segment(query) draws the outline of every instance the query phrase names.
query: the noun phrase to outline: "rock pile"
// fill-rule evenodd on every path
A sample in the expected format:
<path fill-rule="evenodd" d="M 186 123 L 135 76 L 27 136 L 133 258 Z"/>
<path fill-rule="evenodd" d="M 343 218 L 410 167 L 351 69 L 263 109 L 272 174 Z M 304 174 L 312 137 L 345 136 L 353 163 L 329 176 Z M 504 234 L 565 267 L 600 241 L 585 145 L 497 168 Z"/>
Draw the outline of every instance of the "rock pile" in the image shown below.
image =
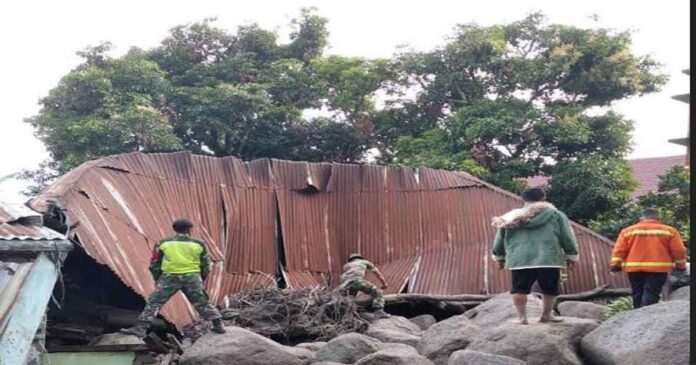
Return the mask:
<path fill-rule="evenodd" d="M 527 325 L 518 325 L 510 296 L 505 294 L 496 296 L 466 313 L 437 322 L 432 316 L 421 316 L 409 319 L 397 316 L 373 321 L 364 333 L 349 333 L 340 335 L 325 342 L 302 343 L 295 346 L 284 346 L 252 332 L 238 327 L 229 327 L 226 335 L 207 334 L 193 344 L 184 354 L 181 364 L 188 365 L 208 364 L 269 365 L 279 364 L 300 365 L 456 365 L 472 364 L 493 365 L 551 364 L 568 365 L 591 364 L 595 365 L 624 364 L 666 364 L 685 365 L 689 363 L 689 301 L 673 300 L 637 310 L 621 313 L 605 321 L 603 306 L 591 303 L 575 302 L 561 303 L 558 308 L 564 319 L 562 323 L 536 323 L 540 310 L 540 301 L 533 296 L 529 296 L 529 311 L 531 323 Z"/>

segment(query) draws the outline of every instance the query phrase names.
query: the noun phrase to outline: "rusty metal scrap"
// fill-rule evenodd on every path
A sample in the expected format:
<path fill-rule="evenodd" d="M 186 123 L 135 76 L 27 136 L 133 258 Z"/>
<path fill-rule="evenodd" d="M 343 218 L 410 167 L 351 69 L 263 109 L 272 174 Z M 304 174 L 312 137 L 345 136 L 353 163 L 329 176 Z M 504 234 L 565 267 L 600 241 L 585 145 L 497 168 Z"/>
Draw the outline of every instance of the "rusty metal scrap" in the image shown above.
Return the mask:
<path fill-rule="evenodd" d="M 112 156 L 88 162 L 64 175 L 30 204 L 35 210 L 46 211 L 50 199 L 60 202 L 75 227 L 76 236 L 87 253 L 110 268 L 130 287 L 145 298 L 153 288 L 154 284 L 147 269 L 150 248 L 158 240 L 170 234 L 171 220 L 186 216 L 194 222 L 194 234 L 207 242 L 215 266 L 206 284 L 211 298 L 220 304 L 227 294 L 244 289 L 273 286 L 275 277 L 282 277 L 289 287 L 303 288 L 335 284 L 342 265 L 351 252 L 360 252 L 378 265 L 390 284 L 388 293 L 408 292 L 430 294 L 487 294 L 509 290 L 509 277 L 490 262 L 490 248 L 495 231 L 490 224 L 491 217 L 521 205 L 521 199 L 464 173 L 428 169 L 400 168 L 381 166 L 296 162 L 264 159 L 247 162 L 232 157 L 216 158 L 178 152 L 166 154 L 134 153 Z M 616 287 L 628 287 L 624 277 L 607 275 L 604 269 L 613 243 L 583 227 L 574 225 L 580 243 L 581 261 L 564 285 L 564 293 L 582 292 L 606 284 Z M 163 316 L 180 327 L 196 319 L 195 310 L 179 295 L 164 307 Z"/>

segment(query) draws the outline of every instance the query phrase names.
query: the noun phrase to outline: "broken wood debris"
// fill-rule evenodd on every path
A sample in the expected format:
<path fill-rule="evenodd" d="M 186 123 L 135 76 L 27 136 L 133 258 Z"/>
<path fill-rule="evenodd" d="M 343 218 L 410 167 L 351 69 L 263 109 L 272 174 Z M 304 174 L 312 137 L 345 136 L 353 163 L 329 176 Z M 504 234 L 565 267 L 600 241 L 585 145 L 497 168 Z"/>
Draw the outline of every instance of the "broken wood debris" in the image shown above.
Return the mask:
<path fill-rule="evenodd" d="M 368 322 L 361 314 L 361 308 L 352 298 L 342 295 L 338 291 L 325 288 L 283 290 L 271 288 L 272 289 L 253 289 L 233 294 L 228 297 L 228 308 L 221 311 L 224 319 L 230 324 L 249 329 L 262 335 L 285 342 L 290 342 L 312 340 L 327 340 L 342 334 L 352 332 L 362 332 L 367 328 Z"/>

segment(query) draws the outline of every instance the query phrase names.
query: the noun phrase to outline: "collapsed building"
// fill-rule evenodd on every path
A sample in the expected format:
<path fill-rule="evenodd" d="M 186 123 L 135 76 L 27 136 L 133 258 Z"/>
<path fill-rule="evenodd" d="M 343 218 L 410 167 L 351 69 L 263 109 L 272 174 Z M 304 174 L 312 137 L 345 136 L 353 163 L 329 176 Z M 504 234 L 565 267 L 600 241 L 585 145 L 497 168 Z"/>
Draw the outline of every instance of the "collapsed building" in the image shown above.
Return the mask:
<path fill-rule="evenodd" d="M 520 198 L 465 173 L 422 168 L 297 162 L 269 159 L 245 162 L 233 157 L 216 158 L 178 152 L 158 154 L 133 153 L 111 156 L 87 162 L 59 178 L 52 186 L 30 202 L 31 207 L 62 222 L 70 237 L 79 246 L 72 255 L 95 261 L 72 269 L 93 280 L 96 274 L 84 271 L 107 267 L 115 288 L 103 295 L 122 298 L 112 291 L 133 290 L 126 307 L 137 308 L 155 287 L 148 266 L 151 248 L 159 239 L 171 235 L 171 221 L 185 216 L 195 223 L 193 234 L 207 242 L 214 265 L 207 283 L 207 289 L 213 301 L 223 306 L 227 294 L 251 288 L 275 285 L 292 288 L 335 285 L 341 266 L 351 252 L 360 252 L 378 265 L 390 284 L 389 293 L 458 294 L 484 294 L 501 293 L 510 289 L 509 276 L 491 263 L 490 250 L 495 231 L 490 218 L 522 205 Z M 580 261 L 562 285 L 563 293 L 576 293 L 607 285 L 616 288 L 629 287 L 624 275 L 610 275 L 606 269 L 612 242 L 582 226 L 573 224 L 581 252 Z M 179 292 L 163 309 L 162 316 L 180 329 L 196 318 L 195 310 Z M 107 286 L 105 279 L 94 285 Z M 71 266 L 69 257 L 66 270 Z"/>
<path fill-rule="evenodd" d="M 40 357 L 45 345 L 46 319 L 45 314 L 47 305 L 53 293 L 55 284 L 61 274 L 61 266 L 67 255 L 73 246 L 62 234 L 44 227 L 42 215 L 21 205 L 0 202 L 0 364 L 24 364 L 26 359 L 28 364 L 40 364 Z"/>

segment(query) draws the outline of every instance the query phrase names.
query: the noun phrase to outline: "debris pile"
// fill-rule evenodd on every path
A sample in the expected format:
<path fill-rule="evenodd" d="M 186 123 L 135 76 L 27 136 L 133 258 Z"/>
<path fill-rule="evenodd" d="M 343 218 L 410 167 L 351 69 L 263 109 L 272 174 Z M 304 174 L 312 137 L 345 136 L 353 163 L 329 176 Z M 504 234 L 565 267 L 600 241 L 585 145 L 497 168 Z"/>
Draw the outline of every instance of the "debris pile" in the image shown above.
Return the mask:
<path fill-rule="evenodd" d="M 289 346 L 279 344 L 248 329 L 229 326 L 226 334 L 205 334 L 178 357 L 180 365 L 221 365 L 228 364 L 251 365 L 424 365 L 509 364 L 546 365 L 552 358 L 554 364 L 572 365 L 591 364 L 602 365 L 619 364 L 689 364 L 689 302 L 681 300 L 674 300 L 619 314 L 603 322 L 591 319 L 563 315 L 562 323 L 540 323 L 535 319 L 526 325 L 518 324 L 510 293 L 495 296 L 463 314 L 438 321 L 433 317 L 420 316 L 409 318 L 393 315 L 388 318 L 370 320 L 367 330 L 362 333 L 344 333 L 326 341 L 307 342 Z M 527 303 L 532 317 L 539 317 L 541 304 L 539 299 L 530 294 Z M 254 308 L 254 303 L 264 305 L 272 309 L 275 297 L 268 300 L 248 294 L 255 301 L 247 303 L 249 309 Z M 305 298 L 332 294 L 329 290 L 305 291 Z M 291 306 L 295 308 L 296 302 L 300 297 L 291 297 Z M 289 294 L 278 291 L 278 296 Z"/>
<path fill-rule="evenodd" d="M 228 308 L 222 311 L 223 318 L 232 325 L 248 329 L 256 333 L 284 342 L 293 342 L 310 340 L 319 341 L 327 340 L 342 334 L 352 332 L 364 332 L 368 325 L 369 313 L 362 313 L 361 307 L 355 302 L 353 298 L 342 295 L 336 290 L 324 288 L 314 288 L 312 289 L 286 290 L 278 289 L 253 289 L 233 294 L 228 297 Z"/>

